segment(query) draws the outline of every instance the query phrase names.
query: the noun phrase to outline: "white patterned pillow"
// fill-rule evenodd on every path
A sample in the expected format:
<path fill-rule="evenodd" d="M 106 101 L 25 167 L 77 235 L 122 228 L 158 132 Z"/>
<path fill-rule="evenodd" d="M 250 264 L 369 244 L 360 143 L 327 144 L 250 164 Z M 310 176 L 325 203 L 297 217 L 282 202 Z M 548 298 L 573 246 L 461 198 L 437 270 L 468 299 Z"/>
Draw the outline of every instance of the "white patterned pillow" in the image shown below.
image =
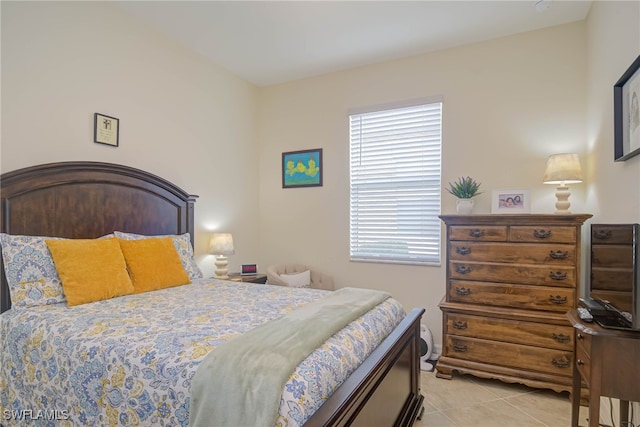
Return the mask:
<path fill-rule="evenodd" d="M 151 236 L 115 231 L 116 237 L 126 240 L 137 240 L 146 238 L 165 237 L 171 237 L 174 245 L 179 255 L 182 264 L 189 277 L 191 280 L 204 277 L 194 258 L 194 254 L 190 239 L 190 234 L 186 233 L 179 235 L 163 235 Z"/>
<path fill-rule="evenodd" d="M 2 248 L 2 256 L 13 309 L 17 309 L 43 305 L 62 303 L 66 301 L 62 285 L 49 250 L 44 240 L 62 240 L 64 238 L 43 236 L 10 235 L 5 233 L 0 233 L 0 244 Z M 114 237 L 113 233 L 100 237 L 100 239 Z"/>
<path fill-rule="evenodd" d="M 52 258 L 44 240 L 58 240 L 59 238 L 40 236 L 33 236 L 11 235 L 0 232 L 0 243 L 2 247 L 2 256 L 13 308 L 22 308 L 66 302 L 61 283 Z"/>
<path fill-rule="evenodd" d="M 280 274 L 280 278 L 286 282 L 288 286 L 293 287 L 309 287 L 311 283 L 310 270 L 306 270 L 300 273 L 290 274 Z"/>

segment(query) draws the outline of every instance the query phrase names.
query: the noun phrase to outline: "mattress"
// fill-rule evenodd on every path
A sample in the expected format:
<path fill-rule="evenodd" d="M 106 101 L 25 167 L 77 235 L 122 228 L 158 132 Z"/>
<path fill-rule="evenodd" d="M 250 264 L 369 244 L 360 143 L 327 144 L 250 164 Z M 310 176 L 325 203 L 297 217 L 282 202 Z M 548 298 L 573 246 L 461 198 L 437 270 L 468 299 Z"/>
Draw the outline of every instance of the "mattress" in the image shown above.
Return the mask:
<path fill-rule="evenodd" d="M 35 420 L 37 425 L 47 425 L 54 421 L 65 421 L 70 425 L 188 425 L 191 382 L 200 363 L 206 355 L 218 346 L 249 330 L 323 297 L 327 291 L 224 281 L 212 279 L 198 279 L 189 285 L 132 295 L 71 307 L 63 303 L 7 311 L 0 316 L 0 421 L 5 425 L 23 425 L 25 420 Z M 387 299 L 333 336 L 300 363 L 283 388 L 276 425 L 301 426 L 402 320 L 406 314 L 401 305 L 393 299 Z"/>

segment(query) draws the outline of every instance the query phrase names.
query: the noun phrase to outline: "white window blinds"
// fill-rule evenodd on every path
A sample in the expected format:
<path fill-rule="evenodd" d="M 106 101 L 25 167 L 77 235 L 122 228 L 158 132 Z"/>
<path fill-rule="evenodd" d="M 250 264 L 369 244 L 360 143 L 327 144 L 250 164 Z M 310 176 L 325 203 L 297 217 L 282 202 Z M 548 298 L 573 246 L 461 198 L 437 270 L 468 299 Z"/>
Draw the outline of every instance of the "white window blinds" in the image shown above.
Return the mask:
<path fill-rule="evenodd" d="M 440 264 L 440 230 L 441 168 L 441 141 L 442 101 L 425 104 L 350 115 L 350 260 L 355 261 L 383 262 L 413 264 Z"/>

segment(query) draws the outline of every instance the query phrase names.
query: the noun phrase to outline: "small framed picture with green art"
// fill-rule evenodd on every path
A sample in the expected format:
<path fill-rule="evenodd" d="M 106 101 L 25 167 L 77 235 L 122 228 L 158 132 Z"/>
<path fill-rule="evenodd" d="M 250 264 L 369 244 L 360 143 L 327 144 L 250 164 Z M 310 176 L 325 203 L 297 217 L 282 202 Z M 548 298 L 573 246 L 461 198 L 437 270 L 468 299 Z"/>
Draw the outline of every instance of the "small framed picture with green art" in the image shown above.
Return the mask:
<path fill-rule="evenodd" d="M 307 150 L 284 152 L 282 154 L 282 187 L 286 188 L 311 187 L 323 185 L 323 166 L 322 149 L 311 149 Z"/>

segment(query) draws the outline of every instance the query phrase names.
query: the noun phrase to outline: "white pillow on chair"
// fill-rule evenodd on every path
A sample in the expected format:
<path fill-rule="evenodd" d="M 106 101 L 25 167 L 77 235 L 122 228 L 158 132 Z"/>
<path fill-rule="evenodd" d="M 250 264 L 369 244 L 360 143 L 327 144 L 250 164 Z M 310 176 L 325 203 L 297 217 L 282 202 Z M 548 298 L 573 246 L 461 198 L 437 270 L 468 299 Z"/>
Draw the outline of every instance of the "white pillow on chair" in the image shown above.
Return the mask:
<path fill-rule="evenodd" d="M 302 272 L 294 274 L 281 274 L 280 278 L 286 282 L 288 286 L 293 287 L 309 287 L 311 283 L 310 270 L 306 270 Z"/>

